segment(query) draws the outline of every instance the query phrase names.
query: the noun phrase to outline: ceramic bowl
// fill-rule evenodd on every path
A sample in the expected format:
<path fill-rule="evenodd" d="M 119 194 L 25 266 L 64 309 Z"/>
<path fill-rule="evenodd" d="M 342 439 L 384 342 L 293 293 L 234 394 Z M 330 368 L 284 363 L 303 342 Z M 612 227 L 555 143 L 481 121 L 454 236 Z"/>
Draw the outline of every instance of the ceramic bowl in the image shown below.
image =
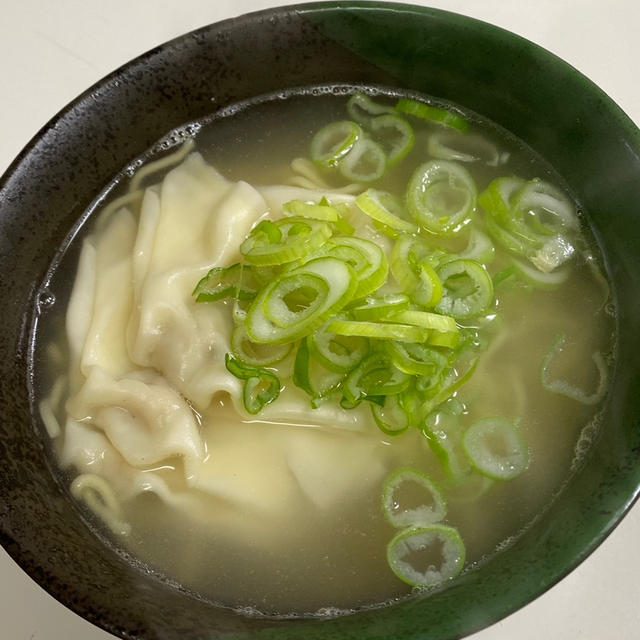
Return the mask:
<path fill-rule="evenodd" d="M 638 343 L 640 260 L 640 133 L 616 105 L 593 84 L 555 56 L 510 33 L 456 14 L 399 4 L 339 2 L 277 8 L 208 26 L 158 47 L 109 75 L 53 118 L 16 159 L 0 182 L 0 519 L 0 539 L 7 552 L 49 593 L 86 619 L 123 638 L 177 640 L 225 638 L 368 640 L 444 640 L 461 637 L 500 619 L 536 597 L 575 567 L 603 540 L 634 502 L 640 483 L 640 349 Z M 173 128 L 241 100 L 287 88 L 332 83 L 374 84 L 418 91 L 462 105 L 502 125 L 551 161 L 583 205 L 604 252 L 617 303 L 618 357 L 604 411 L 603 427 L 584 463 L 543 515 L 507 550 L 437 593 L 413 597 L 395 605 L 331 620 L 268 620 L 244 617 L 193 597 L 137 567 L 90 530 L 65 488 L 54 477 L 45 433 L 29 401 L 29 339 L 35 304 L 47 305 L 39 286 L 57 248 L 96 196 L 121 170 Z"/>

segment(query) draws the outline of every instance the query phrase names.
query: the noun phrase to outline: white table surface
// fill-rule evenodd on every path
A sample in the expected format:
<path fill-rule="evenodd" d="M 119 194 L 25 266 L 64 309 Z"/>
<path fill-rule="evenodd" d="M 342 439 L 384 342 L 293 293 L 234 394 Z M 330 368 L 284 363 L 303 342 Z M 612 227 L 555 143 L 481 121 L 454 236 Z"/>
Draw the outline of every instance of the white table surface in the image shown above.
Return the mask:
<path fill-rule="evenodd" d="M 250 11 L 292 2 L 255 0 L 0 0 L 0 174 L 43 124 L 73 98 L 113 69 L 160 43 L 195 28 Z M 640 83 L 637 78 L 640 61 L 640 3 L 633 0 L 437 0 L 430 2 L 413 2 L 466 14 L 511 30 L 551 50 L 584 73 L 608 93 L 636 123 L 640 123 Z M 497 624 L 472 636 L 473 640 L 537 640 L 541 638 L 571 640 L 638 640 L 640 629 L 640 505 L 636 506 L 600 548 L 581 566 L 540 598 Z M 113 640 L 113 636 L 84 621 L 45 593 L 1 550 L 0 555 L 0 637 L 7 640 Z"/>

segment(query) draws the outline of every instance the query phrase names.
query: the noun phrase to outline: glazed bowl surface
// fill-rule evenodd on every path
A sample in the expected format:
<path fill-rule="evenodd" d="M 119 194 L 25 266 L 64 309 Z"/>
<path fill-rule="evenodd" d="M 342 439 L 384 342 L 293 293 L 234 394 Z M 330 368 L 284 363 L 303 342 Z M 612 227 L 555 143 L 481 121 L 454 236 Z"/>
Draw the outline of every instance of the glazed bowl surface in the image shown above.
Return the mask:
<path fill-rule="evenodd" d="M 2 429 L 0 478 L 3 546 L 38 583 L 80 615 L 123 638 L 163 638 L 216 637 L 333 638 L 456 638 L 487 625 L 535 598 L 585 558 L 613 528 L 635 499 L 639 482 L 638 376 L 640 364 L 635 328 L 639 314 L 636 287 L 640 273 L 640 234 L 635 214 L 640 190 L 640 139 L 637 129 L 605 95 L 573 69 L 545 51 L 513 35 L 462 16 L 422 8 L 382 3 L 324 3 L 276 9 L 209 26 L 163 45 L 108 76 L 60 113 L 38 134 L 7 172 L 0 186 L 0 236 L 3 300 L 0 341 Z M 336 620 L 279 622 L 243 618 L 190 597 L 135 568 L 90 533 L 70 498 L 51 475 L 42 428 L 30 409 L 27 391 L 29 325 L 42 278 L 68 231 L 109 181 L 169 130 L 238 101 L 285 88 L 333 83 L 373 84 L 416 90 L 465 106 L 504 126 L 551 161 L 579 198 L 602 245 L 618 302 L 619 358 L 606 407 L 605 426 L 587 462 L 547 513 L 508 551 L 439 594 Z"/>

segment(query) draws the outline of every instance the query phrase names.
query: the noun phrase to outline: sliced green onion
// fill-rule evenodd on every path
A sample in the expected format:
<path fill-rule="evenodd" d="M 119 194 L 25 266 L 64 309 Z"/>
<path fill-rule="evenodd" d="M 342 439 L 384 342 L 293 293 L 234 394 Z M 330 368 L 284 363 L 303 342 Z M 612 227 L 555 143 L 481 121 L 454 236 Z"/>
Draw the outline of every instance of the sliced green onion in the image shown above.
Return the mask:
<path fill-rule="evenodd" d="M 579 222 L 575 207 L 563 191 L 543 180 L 535 179 L 526 183 L 516 194 L 513 202 L 514 208 L 523 214 L 529 214 L 534 218 L 540 232 L 550 234 L 561 232 L 565 229 L 579 230 Z"/>
<path fill-rule="evenodd" d="M 395 110 L 415 116 L 422 119 L 456 129 L 460 131 L 466 131 L 469 125 L 467 120 L 463 117 L 447 109 L 430 105 L 413 99 L 401 98 L 396 104 Z"/>
<path fill-rule="evenodd" d="M 382 297 L 368 297 L 361 303 L 356 306 L 349 306 L 348 311 L 355 320 L 361 320 L 374 321 L 387 318 L 409 308 L 409 298 L 404 294 L 389 294 Z"/>
<path fill-rule="evenodd" d="M 543 359 L 540 372 L 541 383 L 544 389 L 551 392 L 563 395 L 586 405 L 593 405 L 597 404 L 604 398 L 607 388 L 607 381 L 608 375 L 607 366 L 601 354 L 597 351 L 593 353 L 592 358 L 597 370 L 599 378 L 598 383 L 594 392 L 590 394 L 567 381 L 550 379 L 549 370 L 553 360 L 561 354 L 564 348 L 566 341 L 566 335 L 560 334 L 556 339 L 548 352 Z"/>
<path fill-rule="evenodd" d="M 263 407 L 277 399 L 280 393 L 280 382 L 277 376 L 272 372 L 262 368 L 246 366 L 228 354 L 225 354 L 225 363 L 226 367 L 231 374 L 240 379 L 244 380 L 243 393 L 243 403 L 248 413 L 254 415 L 260 412 Z"/>
<path fill-rule="evenodd" d="M 548 273 L 565 263 L 575 252 L 572 239 L 568 236 L 577 232 L 579 222 L 575 208 L 563 192 L 547 182 L 536 179 L 527 182 L 515 177 L 507 177 L 493 180 L 485 191 L 479 196 L 478 201 L 481 206 L 489 215 L 486 221 L 488 230 L 495 239 L 510 252 L 529 258 L 539 271 Z"/>
<path fill-rule="evenodd" d="M 415 389 L 417 394 L 419 394 L 421 401 L 415 408 L 415 414 L 423 418 L 435 409 L 440 404 L 450 399 L 451 393 L 444 393 L 445 381 L 449 374 L 451 364 L 442 353 L 439 355 L 443 362 L 438 364 L 439 366 L 433 374 L 429 375 L 416 376 L 415 381 Z"/>
<path fill-rule="evenodd" d="M 422 431 L 431 449 L 438 459 L 447 476 L 453 483 L 458 484 L 465 481 L 472 472 L 471 464 L 464 453 L 462 446 L 463 429 L 460 423 L 459 416 L 450 414 L 442 410 L 431 413 L 425 420 Z"/>
<path fill-rule="evenodd" d="M 418 279 L 418 283 L 415 289 L 411 293 L 412 300 L 417 304 L 429 308 L 438 305 L 442 299 L 443 289 L 442 283 L 435 269 L 430 265 L 428 261 L 422 261 L 417 265 Z"/>
<path fill-rule="evenodd" d="M 434 524 L 426 527 L 412 528 L 399 532 L 389 543 L 387 549 L 387 559 L 390 567 L 396 576 L 404 582 L 414 587 L 433 587 L 441 584 L 457 576 L 462 569 L 465 559 L 465 549 L 464 544 L 457 530 L 449 526 L 438 524 Z M 426 570 L 420 570 L 422 566 L 427 566 Z"/>
<path fill-rule="evenodd" d="M 410 467 L 404 467 L 396 470 L 386 478 L 383 485 L 382 502 L 382 509 L 385 516 L 391 525 L 399 528 L 425 526 L 431 525 L 442 521 L 446 515 L 446 502 L 437 487 L 427 475 Z"/>
<path fill-rule="evenodd" d="M 312 405 L 314 409 L 323 398 L 337 390 L 345 379 L 345 373 L 337 373 L 326 368 L 317 360 L 311 356 L 308 344 L 308 339 L 302 339 L 298 348 L 294 365 L 293 381 L 295 385 L 302 389 L 311 397 Z"/>
<path fill-rule="evenodd" d="M 280 383 L 278 379 L 274 374 L 265 372 L 260 376 L 251 377 L 246 380 L 243 387 L 243 402 L 247 412 L 254 415 L 258 413 L 268 404 L 276 400 L 280 392 Z"/>
<path fill-rule="evenodd" d="M 376 141 L 384 148 L 387 158 L 386 166 L 391 167 L 397 165 L 410 152 L 414 145 L 415 139 L 412 128 L 407 121 L 395 114 L 386 114 L 375 117 L 368 123 Z"/>
<path fill-rule="evenodd" d="M 391 317 L 392 320 L 429 329 L 431 333 L 428 340 L 430 345 L 452 348 L 456 347 L 459 341 L 459 330 L 455 321 L 452 317 L 440 314 L 432 313 L 425 311 L 409 310 L 399 312 Z"/>
<path fill-rule="evenodd" d="M 285 276 L 281 278 L 272 295 L 268 296 L 262 303 L 262 309 L 266 318 L 279 328 L 288 327 L 297 322 L 304 321 L 307 317 L 314 316 L 322 306 L 328 294 L 330 286 L 326 279 L 315 273 L 303 272 L 295 275 Z"/>
<path fill-rule="evenodd" d="M 503 227 L 509 225 L 513 217 L 513 202 L 514 196 L 522 187 L 526 183 L 523 179 L 513 176 L 508 177 L 502 177 L 494 179 L 483 192 L 478 195 L 478 204 L 499 224 Z"/>
<path fill-rule="evenodd" d="M 359 336 L 377 339 L 391 339 L 406 342 L 427 342 L 431 332 L 420 327 L 402 324 L 383 322 L 360 321 L 341 319 L 336 319 L 330 321 L 327 325 L 327 330 L 341 335 L 350 336 Z"/>
<path fill-rule="evenodd" d="M 434 382 L 424 389 L 426 397 L 420 408 L 420 414 L 426 416 L 452 397 L 455 392 L 469 380 L 476 368 L 479 358 L 478 354 L 467 354 L 466 358 L 462 359 L 459 358 L 455 365 L 435 378 Z"/>
<path fill-rule="evenodd" d="M 372 118 L 385 114 L 390 114 L 395 113 L 395 108 L 379 104 L 375 102 L 368 95 L 361 93 L 356 93 L 350 97 L 347 103 L 347 110 L 352 119 L 362 125 L 367 126 L 370 124 Z"/>
<path fill-rule="evenodd" d="M 511 284 L 519 280 L 517 274 L 516 268 L 512 265 L 504 268 L 499 271 L 492 276 L 492 280 L 495 291 L 498 287 L 503 287 L 507 285 L 507 284 Z"/>
<path fill-rule="evenodd" d="M 265 220 L 258 224 L 240 246 L 240 251 L 247 261 L 253 264 L 261 266 L 270 266 L 283 264 L 307 257 L 324 244 L 331 235 L 331 228 L 327 222 L 297 217 L 289 217 L 273 222 Z"/>
<path fill-rule="evenodd" d="M 465 433 L 460 421 L 460 416 L 465 410 L 464 405 L 456 398 L 452 398 L 443 404 L 441 409 L 430 414 L 424 422 L 423 433 L 430 447 L 438 459 L 444 470 L 448 480 L 447 497 L 450 501 L 465 502 L 475 500 L 485 493 L 493 484 L 493 480 L 475 471 L 466 455 L 462 446 L 462 438 Z"/>
<path fill-rule="evenodd" d="M 571 258 L 575 251 L 573 244 L 563 235 L 556 235 L 549 239 L 530 259 L 537 269 L 545 273 L 552 272 Z"/>
<path fill-rule="evenodd" d="M 261 287 L 265 286 L 281 275 L 286 270 L 298 264 L 296 260 L 291 262 L 280 265 L 251 266 L 251 271 L 253 276 L 259 285 Z"/>
<path fill-rule="evenodd" d="M 439 312 L 460 320 L 485 314 L 494 301 L 493 283 L 489 274 L 483 265 L 473 260 L 458 259 L 442 264 L 437 271 L 443 286 L 444 291 L 440 302 L 435 309 Z"/>
<path fill-rule="evenodd" d="M 417 326 L 443 333 L 459 333 L 457 325 L 453 318 L 445 315 L 433 313 L 425 311 L 409 310 L 403 310 L 393 316 L 393 320 L 400 322 Z"/>
<path fill-rule="evenodd" d="M 352 408 L 358 405 L 362 400 L 400 393 L 406 389 L 410 383 L 410 376 L 400 371 L 381 353 L 374 353 L 367 357 L 349 373 L 343 385 L 343 398 L 341 404 L 344 408 Z"/>
<path fill-rule="evenodd" d="M 369 138 L 361 137 L 355 143 L 349 151 L 341 160 L 338 166 L 341 175 L 348 180 L 367 183 L 380 179 L 386 170 L 386 155 L 381 146 Z"/>
<path fill-rule="evenodd" d="M 476 162 L 481 161 L 490 166 L 498 166 L 500 159 L 500 154 L 497 148 L 483 136 L 472 134 L 464 135 L 454 130 L 435 132 L 429 137 L 427 148 L 429 154 L 438 159 L 465 162 Z"/>
<path fill-rule="evenodd" d="M 471 228 L 467 247 L 458 256 L 459 258 L 475 260 L 485 265 L 491 263 L 495 257 L 495 248 L 488 235 L 475 226 Z"/>
<path fill-rule="evenodd" d="M 404 394 L 400 394 L 388 395 L 384 396 L 384 401 L 383 405 L 371 403 L 371 410 L 374 420 L 381 431 L 387 435 L 395 436 L 405 432 L 410 425 L 409 417 L 403 402 Z"/>
<path fill-rule="evenodd" d="M 405 234 L 401 234 L 397 239 L 392 249 L 390 256 L 390 270 L 395 279 L 402 288 L 406 291 L 411 292 L 415 290 L 419 283 L 416 265 L 429 256 L 433 251 L 422 239 Z"/>
<path fill-rule="evenodd" d="M 480 473 L 496 480 L 510 480 L 521 474 L 527 468 L 529 461 L 529 454 L 525 443 L 517 427 L 511 422 L 503 418 L 486 418 L 475 423 L 466 430 L 462 441 L 463 447 L 471 463 Z"/>
<path fill-rule="evenodd" d="M 518 273 L 524 280 L 538 288 L 547 289 L 553 289 L 558 287 L 565 282 L 566 282 L 571 274 L 571 270 L 568 265 L 558 268 L 548 274 L 535 267 L 516 258 L 512 258 L 512 263 Z"/>
<path fill-rule="evenodd" d="M 394 230 L 409 233 L 417 233 L 418 227 L 412 222 L 406 219 L 406 215 L 401 204 L 397 198 L 391 194 L 387 192 L 374 189 L 369 189 L 356 197 L 355 202 L 361 211 L 373 219 Z"/>
<path fill-rule="evenodd" d="M 228 267 L 214 267 L 198 282 L 192 294 L 198 303 L 216 301 L 231 297 L 241 300 L 252 300 L 256 294 L 256 289 L 248 285 L 246 281 L 251 281 L 250 268 L 237 263 Z"/>
<path fill-rule="evenodd" d="M 450 503 L 459 503 L 468 504 L 476 501 L 484 495 L 495 484 L 494 480 L 473 470 L 458 482 L 447 488 L 447 497 Z"/>
<path fill-rule="evenodd" d="M 337 166 L 340 162 L 351 150 L 363 134 L 362 130 L 358 124 L 354 122 L 345 120 L 331 123 L 319 130 L 312 139 L 310 152 L 311 158 L 315 163 L 323 167 L 328 168 Z"/>
<path fill-rule="evenodd" d="M 444 347 L 448 349 L 454 349 L 458 346 L 458 342 L 460 337 L 457 332 L 447 332 L 433 331 L 429 337 L 429 344 L 433 347 Z"/>
<path fill-rule="evenodd" d="M 324 367 L 330 371 L 341 373 L 349 371 L 359 364 L 369 351 L 368 342 L 365 338 L 356 336 L 345 336 L 319 329 L 308 336 L 307 340 L 310 351 Z"/>
<path fill-rule="evenodd" d="M 375 291 L 386 281 L 389 268 L 386 256 L 380 246 L 366 239 L 355 237 L 338 237 L 331 240 L 325 244 L 322 250 L 323 254 L 339 258 L 352 266 L 356 274 L 358 284 L 353 298 L 363 297 Z"/>
<path fill-rule="evenodd" d="M 393 275 L 396 280 L 410 296 L 411 300 L 416 304 L 425 307 L 432 307 L 439 303 L 443 294 L 442 284 L 434 268 L 439 262 L 443 254 L 440 250 L 433 250 L 423 241 L 418 238 L 404 234 L 399 236 L 391 252 L 390 261 L 390 268 Z"/>
<path fill-rule="evenodd" d="M 476 206 L 476 188 L 472 177 L 464 167 L 449 161 L 432 161 L 419 166 L 414 172 L 408 185 L 406 197 L 408 210 L 418 224 L 429 232 L 439 235 L 456 235 L 469 223 Z"/>
<path fill-rule="evenodd" d="M 309 202 L 305 202 L 300 200 L 293 200 L 283 204 L 283 211 L 286 213 L 306 218 L 310 218 L 332 222 L 337 221 L 340 217 L 337 209 L 329 204 L 325 204 Z"/>
<path fill-rule="evenodd" d="M 448 360 L 433 347 L 422 344 L 412 343 L 406 343 L 395 341 L 388 341 L 385 346 L 392 362 L 399 370 L 412 375 L 427 376 L 431 376 L 437 373 L 441 370 L 443 359 L 446 364 Z"/>
<path fill-rule="evenodd" d="M 432 371 L 425 370 L 425 373 L 418 375 L 415 380 L 415 388 L 422 398 L 430 398 L 437 394 L 442 388 L 447 377 L 451 369 L 455 354 L 451 351 L 447 351 L 431 348 L 430 352 L 423 355 L 432 363 Z M 424 402 L 420 409 L 422 415 L 426 415 L 423 409 Z"/>
<path fill-rule="evenodd" d="M 351 300 L 357 285 L 355 273 L 349 265 L 341 260 L 331 257 L 320 257 L 284 273 L 260 291 L 247 311 L 246 330 L 249 337 L 253 342 L 268 344 L 281 344 L 295 340 L 307 335 L 320 326 L 331 315 L 338 311 Z M 297 293 L 304 302 L 299 308 L 289 308 L 288 300 Z"/>
<path fill-rule="evenodd" d="M 495 220 L 488 216 L 485 220 L 487 229 L 495 241 L 509 252 L 523 256 L 528 255 L 531 251 L 531 244 L 526 240 L 513 233 L 508 229 L 502 226 Z"/>
<path fill-rule="evenodd" d="M 239 322 L 235 327 L 231 336 L 231 349 L 235 358 L 242 364 L 259 367 L 263 367 L 275 365 L 285 359 L 291 351 L 293 344 L 273 345 L 263 345 L 252 342 L 247 335 L 244 322 Z"/>

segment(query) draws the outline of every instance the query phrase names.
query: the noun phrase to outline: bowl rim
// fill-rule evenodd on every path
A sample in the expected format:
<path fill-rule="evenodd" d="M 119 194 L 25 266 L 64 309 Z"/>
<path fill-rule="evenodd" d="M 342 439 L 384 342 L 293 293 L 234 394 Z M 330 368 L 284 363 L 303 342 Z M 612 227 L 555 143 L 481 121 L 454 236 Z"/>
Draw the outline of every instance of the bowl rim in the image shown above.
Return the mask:
<path fill-rule="evenodd" d="M 187 38 L 200 34 L 210 36 L 225 31 L 231 26 L 239 28 L 263 17 L 293 13 L 307 18 L 327 11 L 343 10 L 356 11 L 370 10 L 416 14 L 422 18 L 428 16 L 455 22 L 481 30 L 496 37 L 508 39 L 523 46 L 533 47 L 553 64 L 561 66 L 579 80 L 589 92 L 598 95 L 606 104 L 608 110 L 640 145 L 640 130 L 620 107 L 599 87 L 574 67 L 546 49 L 517 34 L 479 19 L 454 12 L 412 4 L 369 0 L 364 1 L 350 0 L 331 0 L 274 7 L 248 13 L 203 26 L 173 38 L 139 55 L 115 69 L 97 81 L 62 108 L 45 124 L 35 134 L 10 164 L 0 179 L 0 194 L 14 175 L 37 149 L 39 141 L 74 109 L 82 104 L 91 94 L 106 87 L 124 73 L 144 64 L 157 55 L 165 54 Z M 611 533 L 640 496 L 640 483 L 632 494 L 627 497 L 612 514 L 607 524 L 582 552 L 564 565 L 543 588 L 538 588 L 533 596 L 524 596 L 518 601 L 493 612 L 491 621 L 466 630 L 465 635 L 483 628 L 514 612 L 544 593 L 571 572 L 599 547 Z M 106 620 L 104 624 L 90 619 L 83 604 L 75 606 L 62 600 L 57 592 L 40 583 L 39 576 L 25 567 L 32 567 L 30 552 L 14 544 L 7 544 L 9 537 L 4 525 L 0 521 L 0 542 L 10 556 L 42 588 L 65 606 L 111 633 L 116 633 Z"/>

